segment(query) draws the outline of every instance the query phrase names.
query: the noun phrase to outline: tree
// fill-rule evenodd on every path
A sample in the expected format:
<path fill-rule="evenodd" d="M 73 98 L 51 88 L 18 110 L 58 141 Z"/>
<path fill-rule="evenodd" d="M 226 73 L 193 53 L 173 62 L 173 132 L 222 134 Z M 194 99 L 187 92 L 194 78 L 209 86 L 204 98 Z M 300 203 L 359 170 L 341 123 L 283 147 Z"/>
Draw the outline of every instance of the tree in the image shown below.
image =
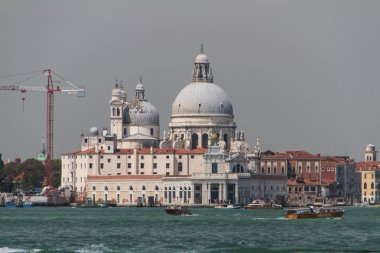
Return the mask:
<path fill-rule="evenodd" d="M 15 185 L 15 181 L 17 181 L 17 176 L 21 176 L 20 164 L 15 162 L 10 162 L 4 166 L 3 173 L 4 171 L 4 177 L 2 181 L 3 190 L 6 192 L 13 192 L 17 188 L 18 184 Z"/>
<path fill-rule="evenodd" d="M 53 186 L 54 188 L 58 188 L 61 184 L 61 161 L 60 159 L 57 159 L 53 160 Z"/>
<path fill-rule="evenodd" d="M 45 177 L 45 168 L 43 164 L 39 161 L 33 158 L 31 158 L 24 161 L 21 165 L 21 173 L 23 173 L 23 178 L 21 182 L 21 186 L 24 190 L 28 190 L 36 188 L 36 187 L 41 188 L 43 184 Z"/>

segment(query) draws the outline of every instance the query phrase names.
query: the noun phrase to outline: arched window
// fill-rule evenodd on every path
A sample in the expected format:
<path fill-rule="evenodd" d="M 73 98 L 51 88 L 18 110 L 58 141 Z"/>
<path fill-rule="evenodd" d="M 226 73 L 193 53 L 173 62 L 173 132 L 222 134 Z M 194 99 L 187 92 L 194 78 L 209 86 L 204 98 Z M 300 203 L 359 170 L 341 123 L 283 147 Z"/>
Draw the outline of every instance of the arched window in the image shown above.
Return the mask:
<path fill-rule="evenodd" d="M 144 192 L 146 189 L 146 188 L 143 184 L 142 189 Z"/>
<path fill-rule="evenodd" d="M 367 183 L 365 181 L 364 185 L 364 189 L 367 189 Z"/>
<path fill-rule="evenodd" d="M 120 191 L 120 186 L 117 186 L 117 190 Z"/>
<path fill-rule="evenodd" d="M 202 148 L 207 148 L 208 146 L 208 134 L 204 133 L 202 136 Z"/>
<path fill-rule="evenodd" d="M 117 116 L 120 116 L 120 108 L 117 108 Z"/>
<path fill-rule="evenodd" d="M 104 189 L 106 191 L 108 191 L 108 186 L 105 186 Z"/>
<path fill-rule="evenodd" d="M 179 198 L 182 198 L 183 192 L 183 188 L 181 187 L 180 186 Z"/>
<path fill-rule="evenodd" d="M 176 196 L 175 187 L 173 187 L 173 192 L 172 193 L 174 199 Z"/>
<path fill-rule="evenodd" d="M 133 187 L 131 186 L 129 186 L 129 190 L 132 191 L 133 191 Z"/>
<path fill-rule="evenodd" d="M 156 184 L 155 189 L 157 192 L 159 189 L 159 188 Z"/>
<path fill-rule="evenodd" d="M 192 142 L 191 147 L 192 149 L 196 149 L 198 146 L 198 135 L 197 133 L 193 133 L 191 139 L 192 137 L 191 142 Z"/>
<path fill-rule="evenodd" d="M 371 189 L 374 189 L 374 183 L 372 181 L 371 185 Z"/>
<path fill-rule="evenodd" d="M 115 108 L 113 106 L 112 111 L 112 115 L 115 116 Z"/>
<path fill-rule="evenodd" d="M 182 162 L 179 162 L 178 165 L 178 172 L 182 172 Z"/>
<path fill-rule="evenodd" d="M 184 134 L 182 132 L 180 139 L 183 140 L 184 140 Z"/>
<path fill-rule="evenodd" d="M 92 189 L 94 191 L 96 191 L 96 186 L 93 186 Z"/>

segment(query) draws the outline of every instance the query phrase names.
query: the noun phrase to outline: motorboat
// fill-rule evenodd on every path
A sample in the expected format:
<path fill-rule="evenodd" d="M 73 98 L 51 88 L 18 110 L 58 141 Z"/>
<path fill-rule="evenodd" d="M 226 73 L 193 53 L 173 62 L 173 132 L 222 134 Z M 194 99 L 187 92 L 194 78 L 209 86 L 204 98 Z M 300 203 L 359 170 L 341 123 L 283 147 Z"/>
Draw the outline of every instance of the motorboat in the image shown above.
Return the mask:
<path fill-rule="evenodd" d="M 187 207 L 181 206 L 177 206 L 169 205 L 165 210 L 166 213 L 172 215 L 192 215 L 192 213 Z"/>
<path fill-rule="evenodd" d="M 292 219 L 299 219 L 320 218 L 335 218 L 342 217 L 344 213 L 344 210 L 342 209 L 337 208 L 333 207 L 326 207 L 316 208 L 312 206 L 304 208 L 292 209 L 288 210 L 285 216 L 285 218 Z"/>

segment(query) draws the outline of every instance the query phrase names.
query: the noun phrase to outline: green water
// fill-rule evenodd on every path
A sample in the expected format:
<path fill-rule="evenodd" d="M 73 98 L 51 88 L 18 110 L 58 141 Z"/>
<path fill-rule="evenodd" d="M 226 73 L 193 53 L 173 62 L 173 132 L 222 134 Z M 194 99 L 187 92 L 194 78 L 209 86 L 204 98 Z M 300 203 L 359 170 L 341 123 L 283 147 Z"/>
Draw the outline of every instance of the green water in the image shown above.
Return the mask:
<path fill-rule="evenodd" d="M 337 219 L 289 220 L 283 218 L 286 211 L 263 211 L 239 209 L 235 210 L 224 210 L 208 208 L 192 208 L 193 216 L 170 216 L 165 213 L 163 208 L 110 208 L 88 209 L 64 207 L 54 208 L 34 207 L 32 208 L 0 208 L 0 252 L 364 252 L 380 252 L 380 208 L 345 208 L 346 212 L 343 218 Z"/>

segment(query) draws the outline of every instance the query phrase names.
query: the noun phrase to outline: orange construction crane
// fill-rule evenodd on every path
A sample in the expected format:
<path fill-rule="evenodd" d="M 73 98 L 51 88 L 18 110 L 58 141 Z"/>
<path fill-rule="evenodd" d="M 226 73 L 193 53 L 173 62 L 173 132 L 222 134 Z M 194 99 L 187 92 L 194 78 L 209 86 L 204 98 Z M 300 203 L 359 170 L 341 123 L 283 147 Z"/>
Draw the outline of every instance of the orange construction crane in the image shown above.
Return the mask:
<path fill-rule="evenodd" d="M 85 97 L 85 91 L 84 87 L 80 87 L 73 84 L 56 73 L 49 69 L 45 69 L 47 70 L 42 70 L 28 73 L 24 73 L 2 76 L 0 78 L 11 78 L 15 76 L 34 75 L 19 82 L 14 83 L 6 85 L 0 86 L 0 91 L 19 91 L 23 93 L 30 91 L 34 91 L 45 92 L 47 95 L 47 99 L 46 110 L 47 114 L 46 123 L 46 132 L 47 148 L 45 165 L 46 169 L 46 186 L 52 186 L 52 179 L 53 175 L 52 168 L 52 163 L 54 151 L 54 93 L 58 92 L 62 92 L 71 95 L 75 95 L 78 97 Z M 47 86 L 27 86 L 19 85 L 23 82 L 27 81 L 39 75 L 46 75 L 48 79 Z M 63 83 L 63 86 L 54 85 L 54 83 Z M 58 79 L 53 81 L 53 77 Z"/>

